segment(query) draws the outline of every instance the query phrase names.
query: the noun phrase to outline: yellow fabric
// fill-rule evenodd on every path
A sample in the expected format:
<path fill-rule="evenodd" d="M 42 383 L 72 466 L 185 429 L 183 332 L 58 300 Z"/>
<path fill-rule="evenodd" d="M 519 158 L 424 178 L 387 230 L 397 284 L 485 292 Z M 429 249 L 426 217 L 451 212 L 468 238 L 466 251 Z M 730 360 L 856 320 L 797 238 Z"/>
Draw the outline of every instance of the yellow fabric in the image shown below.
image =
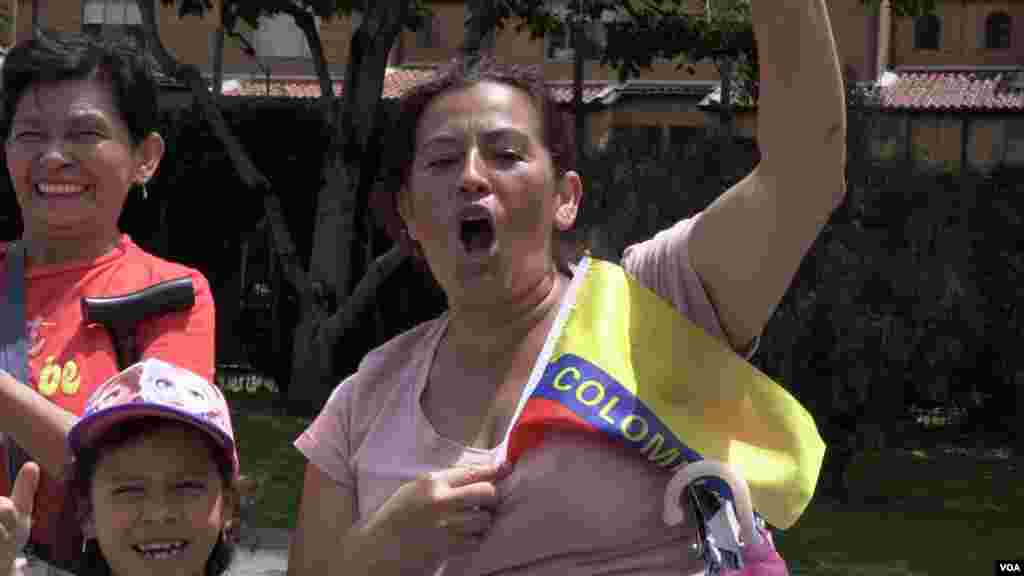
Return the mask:
<path fill-rule="evenodd" d="M 792 395 L 763 373 L 679 313 L 676 309 L 612 263 L 586 258 L 576 273 L 585 275 L 574 294 L 569 295 L 570 312 L 556 337 L 546 367 L 523 410 L 524 420 L 541 404 L 565 406 L 589 425 L 636 447 L 655 464 L 671 470 L 699 458 L 720 460 L 734 466 L 749 483 L 755 509 L 774 526 L 787 529 L 800 517 L 813 495 L 825 448 L 812 417 Z"/>

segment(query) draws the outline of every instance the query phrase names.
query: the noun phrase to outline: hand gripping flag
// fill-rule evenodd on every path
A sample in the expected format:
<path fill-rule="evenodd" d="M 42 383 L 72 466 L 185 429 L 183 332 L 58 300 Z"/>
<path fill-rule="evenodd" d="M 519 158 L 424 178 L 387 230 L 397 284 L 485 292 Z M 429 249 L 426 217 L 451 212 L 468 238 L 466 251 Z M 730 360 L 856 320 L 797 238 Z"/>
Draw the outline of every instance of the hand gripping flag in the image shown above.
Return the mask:
<path fill-rule="evenodd" d="M 581 262 L 518 405 L 507 446 L 506 460 L 513 463 L 526 451 L 542 443 L 548 430 L 587 430 L 635 449 L 637 454 L 671 474 L 699 460 L 721 461 L 747 482 L 753 508 L 771 524 L 782 529 L 792 526 L 808 505 L 814 491 L 825 448 L 812 416 L 782 387 L 683 316 L 673 307 L 614 264 L 586 257 Z M 729 504 L 705 526 L 726 522 L 732 513 L 733 496 L 727 482 L 708 475 L 704 484 Z"/>

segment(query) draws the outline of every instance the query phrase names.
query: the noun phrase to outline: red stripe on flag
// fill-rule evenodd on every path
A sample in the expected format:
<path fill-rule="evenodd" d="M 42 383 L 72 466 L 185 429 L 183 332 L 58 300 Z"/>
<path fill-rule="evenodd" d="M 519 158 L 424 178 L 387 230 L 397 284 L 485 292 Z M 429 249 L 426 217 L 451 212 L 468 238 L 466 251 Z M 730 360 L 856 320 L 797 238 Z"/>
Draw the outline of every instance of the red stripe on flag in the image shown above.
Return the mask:
<path fill-rule="evenodd" d="M 544 436 L 551 430 L 561 430 L 599 432 L 596 428 L 577 415 L 562 403 L 547 399 L 534 397 L 528 400 L 510 436 L 509 441 L 508 461 L 512 464 L 516 462 L 523 452 L 533 448 L 542 443 Z"/>

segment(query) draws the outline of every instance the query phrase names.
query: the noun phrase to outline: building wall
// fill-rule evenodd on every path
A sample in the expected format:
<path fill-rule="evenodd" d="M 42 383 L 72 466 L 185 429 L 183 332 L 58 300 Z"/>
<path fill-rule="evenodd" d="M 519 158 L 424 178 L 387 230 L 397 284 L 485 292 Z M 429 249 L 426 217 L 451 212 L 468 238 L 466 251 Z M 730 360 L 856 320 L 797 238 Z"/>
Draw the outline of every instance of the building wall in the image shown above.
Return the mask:
<path fill-rule="evenodd" d="M 402 34 L 401 41 L 402 51 L 399 60 L 411 64 L 432 64 L 446 61 L 455 55 L 465 38 L 464 27 L 465 8 L 463 3 L 439 2 L 429 4 L 433 14 L 434 26 L 432 36 L 434 46 L 425 46 L 417 40 L 422 35 L 418 32 L 406 30 Z"/>
<path fill-rule="evenodd" d="M 349 46 L 352 30 L 352 21 L 348 18 L 332 18 L 321 23 L 320 34 L 326 60 L 330 63 L 335 63 L 343 67 L 348 61 Z"/>
<path fill-rule="evenodd" d="M 205 72 L 211 72 L 216 31 L 220 20 L 218 3 L 214 11 L 201 18 L 192 16 L 179 20 L 175 7 L 161 7 L 161 37 L 166 47 L 175 54 L 181 62 L 195 65 Z M 335 71 L 347 61 L 351 25 L 347 19 L 329 19 L 321 22 L 319 30 L 325 58 L 330 63 L 335 65 Z M 231 37 L 225 39 L 223 57 L 223 68 L 226 75 L 242 73 L 263 74 L 262 70 L 255 60 L 244 53 L 239 42 Z M 287 58 L 266 58 L 261 61 L 272 74 L 285 76 L 302 75 L 311 75 L 315 73 L 311 59 Z"/>
<path fill-rule="evenodd" d="M 220 20 L 219 3 L 215 3 L 215 9 L 202 17 L 191 16 L 179 19 L 176 6 L 165 6 L 160 3 L 158 21 L 162 43 L 182 63 L 195 65 L 205 72 L 212 71 L 212 57 L 216 31 Z M 81 0 L 39 0 L 46 27 L 66 31 L 81 31 L 83 11 Z M 343 65 L 347 58 L 351 26 L 347 19 L 333 19 L 321 23 L 320 32 L 326 57 L 329 62 Z M 253 60 L 244 54 L 236 40 L 227 37 L 224 45 L 223 62 L 225 74 L 242 72 L 259 73 L 260 69 Z M 276 61 L 270 60 L 271 73 L 285 75 L 313 74 L 312 61 Z M 18 4 L 17 34 L 18 40 L 30 38 L 32 23 L 32 0 L 16 0 Z"/>
<path fill-rule="evenodd" d="M 39 10 L 43 18 L 42 23 L 43 27 L 64 31 L 77 31 L 81 29 L 82 17 L 82 6 L 80 1 L 38 0 Z M 17 37 L 19 41 L 31 37 L 32 33 L 33 11 L 33 5 L 32 0 L 18 0 L 18 6 Z"/>
<path fill-rule="evenodd" d="M 953 113 L 919 114 L 896 113 L 883 114 L 876 122 L 884 123 L 885 127 L 876 127 L 876 132 L 870 144 L 870 153 L 875 159 L 894 160 L 909 160 L 920 166 L 928 166 L 956 170 L 962 167 L 962 154 L 966 155 L 967 166 L 971 169 L 988 170 L 1001 163 L 1024 167 L 1024 115 L 975 114 L 967 115 Z M 906 137 L 908 130 L 910 135 L 909 147 Z M 966 129 L 966 142 L 962 138 Z"/>
<path fill-rule="evenodd" d="M 1020 166 L 1024 165 L 1024 117 L 1019 115 L 1015 116 L 992 115 L 975 117 L 970 120 L 970 140 L 968 146 L 969 154 L 968 159 L 971 164 L 980 168 L 988 168 L 1000 163 Z"/>
<path fill-rule="evenodd" d="M 874 63 L 873 59 L 875 50 L 873 45 L 877 40 L 871 28 L 878 25 L 876 19 L 872 17 L 872 12 L 858 0 L 827 0 L 831 25 L 842 70 L 850 69 L 856 80 L 868 80 L 874 78 Z"/>
<path fill-rule="evenodd" d="M 193 16 L 178 19 L 176 8 L 161 5 L 159 24 L 164 45 L 182 62 L 195 65 L 205 71 L 211 70 L 214 38 L 219 20 L 219 3 L 214 10 L 201 18 Z M 425 47 L 418 44 L 416 32 L 404 31 L 397 49 L 402 62 L 409 64 L 433 64 L 446 61 L 455 56 L 464 39 L 465 4 L 461 2 L 442 1 L 430 4 L 436 18 L 435 46 Z M 545 77 L 552 79 L 571 79 L 573 62 L 546 60 L 545 43 L 543 39 L 531 39 L 527 30 L 517 34 L 514 21 L 496 36 L 495 53 L 508 62 L 523 64 L 541 64 Z M 869 15 L 857 0 L 828 0 L 833 12 L 833 27 L 842 61 L 860 71 L 865 68 L 865 23 Z M 335 68 L 342 67 L 347 60 L 351 23 L 348 18 L 336 18 L 321 22 L 320 33 L 326 58 Z M 681 70 L 674 62 L 658 62 L 649 70 L 644 70 L 639 78 L 651 80 L 715 80 L 718 74 L 710 63 L 704 62 L 693 65 L 693 74 L 685 67 Z M 80 30 L 82 23 L 82 2 L 78 0 L 40 0 L 45 10 L 47 26 L 63 30 Z M 235 41 L 229 38 L 225 43 L 223 60 L 225 73 L 258 70 L 250 58 L 244 55 Z M 17 25 L 20 39 L 31 35 L 31 0 L 9 0 L 20 2 Z M 270 62 L 274 74 L 311 74 L 313 69 L 309 62 Z M 618 80 L 617 71 L 588 60 L 585 66 L 585 77 L 591 80 Z M 690 0 L 694 12 L 699 13 L 703 6 L 702 0 Z M 843 17 L 836 16 L 837 9 L 841 9 Z"/>
<path fill-rule="evenodd" d="M 0 37 L 0 44 L 4 47 L 9 47 L 16 42 L 17 34 L 17 27 L 18 0 L 0 0 L 0 15 L 7 19 L 8 23 L 8 27 Z"/>
<path fill-rule="evenodd" d="M 926 165 L 939 165 L 953 167 L 959 167 L 961 158 L 962 142 L 962 116 L 949 114 L 947 115 L 916 115 L 911 117 L 910 125 L 910 133 L 912 141 L 911 152 L 913 160 L 919 164 Z"/>
<path fill-rule="evenodd" d="M 936 52 L 913 49 L 913 19 L 893 17 L 890 62 L 895 66 L 1016 65 L 1024 61 L 1024 3 L 1007 0 L 985 1 L 941 1 L 936 9 L 942 20 L 942 45 Z M 588 129 L 595 144 L 607 138 L 613 126 L 698 126 L 717 121 L 717 114 L 696 110 L 696 99 L 674 99 L 671 106 L 656 98 L 623 99 L 611 109 L 591 114 Z M 878 19 L 860 0 L 827 0 L 841 67 L 861 80 L 874 78 Z M 405 31 L 392 54 L 394 63 L 414 64 L 435 64 L 453 58 L 464 39 L 465 4 L 443 0 L 431 3 L 435 16 L 434 46 L 422 46 L 415 32 Z M 166 46 L 183 62 L 210 71 L 213 40 L 220 15 L 213 11 L 202 18 L 178 19 L 175 7 L 160 7 L 161 36 Z M 1024 138 L 1015 137 L 1023 128 L 1006 128 L 1006 118 L 983 117 L 971 120 L 968 135 L 968 160 L 975 166 L 1024 156 Z M 910 152 L 930 161 L 959 164 L 961 148 L 961 122 L 918 117 L 910 122 Z M 506 62 L 539 65 L 549 80 L 572 79 L 572 61 L 547 61 L 544 39 L 531 39 L 527 31 L 517 33 L 512 21 L 496 37 L 494 52 Z M 340 73 L 347 60 L 351 23 L 346 17 L 322 21 L 319 27 L 325 55 L 335 73 Z M 38 0 L 47 27 L 70 31 L 82 29 L 82 1 L 78 0 Z M 673 63 L 661 62 L 641 74 L 640 80 L 717 80 L 717 73 L 711 63 L 697 63 L 692 74 Z M 985 17 L 997 10 L 1006 11 L 1014 21 L 1010 49 L 998 51 L 984 49 Z M 224 67 L 226 75 L 261 72 L 231 39 L 225 42 Z M 18 39 L 31 36 L 32 0 L 0 0 L 17 6 L 15 28 Z M 314 74 L 310 60 L 293 59 L 286 61 L 270 61 L 271 73 L 280 76 Z M 737 133 L 753 137 L 756 133 L 756 112 L 740 110 L 736 116 Z M 584 72 L 587 80 L 618 80 L 616 71 L 587 61 Z M 695 14 L 704 9 L 702 0 L 691 0 Z"/>
<path fill-rule="evenodd" d="M 971 122 L 969 150 L 969 161 L 973 166 L 984 167 L 992 165 L 1000 159 L 1001 145 L 1003 134 L 1001 117 L 980 117 Z"/>
<path fill-rule="evenodd" d="M 454 57 L 464 41 L 465 3 L 435 2 L 431 6 L 441 30 L 441 41 L 437 47 L 427 48 L 416 46 L 416 32 L 404 32 L 402 40 L 405 61 L 411 64 L 428 64 L 446 61 Z M 529 31 L 515 32 L 517 21 L 511 21 L 495 37 L 494 53 L 504 61 L 515 64 L 540 65 L 547 79 L 571 79 L 573 75 L 573 61 L 553 61 L 545 58 L 545 40 L 531 38 Z M 640 78 L 655 80 L 709 80 L 717 77 L 712 65 L 703 63 L 696 66 L 694 75 L 685 70 L 677 70 L 676 64 L 664 62 L 655 64 L 651 71 L 643 71 Z M 589 60 L 585 65 L 584 75 L 589 80 L 618 80 L 617 71 Z M 691 0 L 696 11 L 703 4 L 697 0 Z"/>
<path fill-rule="evenodd" d="M 936 10 L 943 21 L 941 49 L 937 51 L 922 51 L 913 49 L 913 20 L 905 17 L 893 18 L 891 61 L 893 65 L 1014 65 L 1024 59 L 1024 3 L 1007 0 L 980 1 L 940 2 Z M 856 0 L 827 0 L 841 64 L 855 71 L 858 78 L 864 79 L 872 77 L 875 42 L 871 28 L 876 22 L 871 10 Z M 214 34 L 219 20 L 218 7 L 203 18 L 190 17 L 178 19 L 176 8 L 160 5 L 161 35 L 165 44 L 183 62 L 209 70 Z M 403 60 L 408 63 L 437 63 L 453 57 L 464 38 L 465 3 L 446 1 L 431 3 L 440 30 L 434 47 L 418 47 L 415 32 L 403 32 L 401 44 Z M 546 77 L 555 79 L 572 77 L 572 62 L 546 61 L 543 39 L 531 40 L 527 31 L 515 33 L 515 22 L 510 22 L 497 37 L 495 51 L 505 60 L 517 63 L 542 64 Z M 346 17 L 321 22 L 321 35 L 327 60 L 341 66 L 346 62 L 351 24 Z M 47 26 L 63 30 L 80 30 L 82 21 L 82 2 L 78 0 L 38 0 L 45 13 Z M 985 17 L 997 10 L 1006 11 L 1014 21 L 1011 50 L 985 50 L 983 41 Z M 676 68 L 675 63 L 657 63 L 652 71 L 644 71 L 642 78 L 660 80 L 710 80 L 716 78 L 714 67 L 707 63 L 697 64 L 695 75 Z M 32 0 L 4 0 L 18 5 L 16 27 L 20 39 L 31 35 Z M 229 39 L 225 44 L 224 63 L 226 70 L 252 68 L 251 62 Z M 589 61 L 586 66 L 586 78 L 614 80 L 617 72 Z M 693 12 L 700 12 L 703 3 L 699 0 L 691 0 Z"/>
<path fill-rule="evenodd" d="M 914 19 L 907 17 L 893 17 L 892 42 L 892 65 L 897 66 L 994 66 L 1011 66 L 1020 64 L 1024 56 L 1024 3 L 1001 0 L 978 2 L 963 0 L 959 2 L 939 2 L 936 12 L 941 21 L 941 37 L 939 50 L 915 50 L 914 45 Z M 1006 12 L 1012 19 L 1011 45 L 1009 50 L 985 50 L 984 36 L 986 17 L 996 11 Z"/>

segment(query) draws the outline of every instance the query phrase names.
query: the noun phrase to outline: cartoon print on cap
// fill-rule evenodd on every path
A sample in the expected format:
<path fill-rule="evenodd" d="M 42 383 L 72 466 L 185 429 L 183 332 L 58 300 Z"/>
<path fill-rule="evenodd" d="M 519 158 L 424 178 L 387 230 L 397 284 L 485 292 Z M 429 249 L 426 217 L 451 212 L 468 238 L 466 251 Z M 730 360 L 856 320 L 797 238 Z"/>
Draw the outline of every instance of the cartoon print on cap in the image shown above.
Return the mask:
<path fill-rule="evenodd" d="M 142 389 L 139 382 L 138 375 L 139 369 L 131 372 L 126 372 L 110 380 L 99 388 L 94 394 L 96 400 L 88 403 L 87 413 L 92 413 L 119 404 L 124 404 L 138 400 L 142 393 Z"/>
<path fill-rule="evenodd" d="M 205 382 L 180 374 L 172 376 L 174 380 L 158 373 L 155 378 L 147 380 L 143 385 L 144 394 L 147 401 L 155 402 L 167 406 L 178 408 L 188 413 L 197 415 L 209 411 L 211 403 L 204 386 Z"/>

